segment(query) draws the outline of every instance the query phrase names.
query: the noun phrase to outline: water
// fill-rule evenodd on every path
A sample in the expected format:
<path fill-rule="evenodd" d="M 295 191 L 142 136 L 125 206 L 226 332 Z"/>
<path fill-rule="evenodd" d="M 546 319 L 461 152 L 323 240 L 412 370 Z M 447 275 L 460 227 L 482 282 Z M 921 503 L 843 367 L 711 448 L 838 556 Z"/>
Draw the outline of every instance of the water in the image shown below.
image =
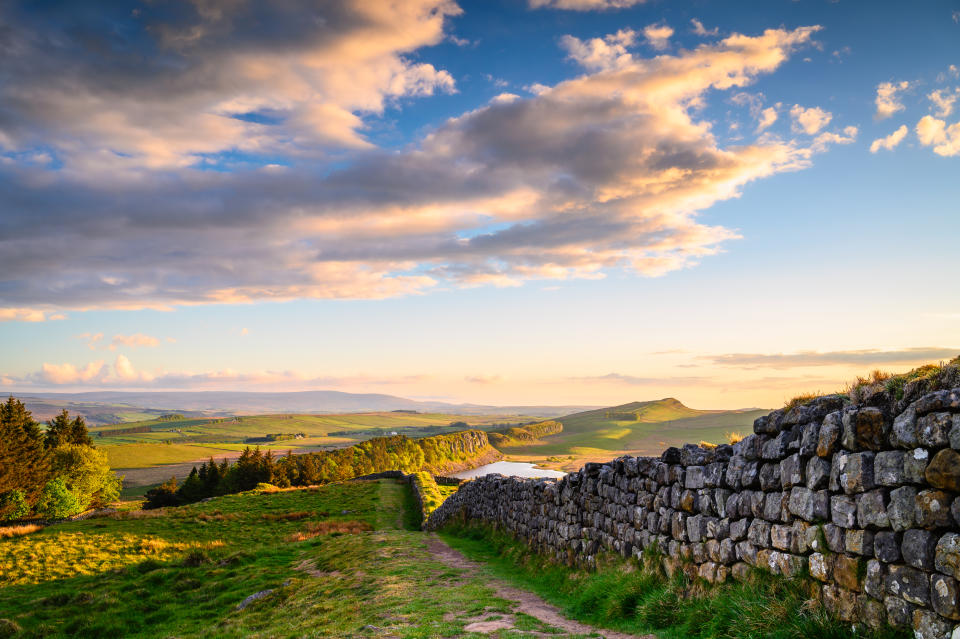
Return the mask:
<path fill-rule="evenodd" d="M 501 474 L 506 476 L 510 476 L 534 478 L 540 477 L 557 478 L 564 477 L 566 473 L 545 469 L 538 468 L 533 464 L 529 463 L 511 462 L 500 461 L 457 473 L 453 474 L 453 477 L 463 479 L 473 479 L 490 474 Z"/>

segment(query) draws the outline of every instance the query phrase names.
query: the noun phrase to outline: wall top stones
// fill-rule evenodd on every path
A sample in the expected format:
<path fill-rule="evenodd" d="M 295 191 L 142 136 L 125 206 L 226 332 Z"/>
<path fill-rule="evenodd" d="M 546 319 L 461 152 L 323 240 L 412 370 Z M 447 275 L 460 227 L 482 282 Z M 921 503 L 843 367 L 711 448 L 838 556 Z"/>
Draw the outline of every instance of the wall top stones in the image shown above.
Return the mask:
<path fill-rule="evenodd" d="M 842 620 L 878 627 L 885 623 L 914 630 L 919 639 L 960 639 L 960 382 L 956 388 L 926 393 L 922 384 L 907 383 L 899 400 L 884 391 L 865 392 L 856 405 L 839 396 L 822 397 L 800 406 L 774 411 L 756 420 L 753 434 L 734 444 L 707 448 L 691 445 L 666 449 L 659 457 L 622 457 L 603 464 L 591 463 L 559 480 L 487 476 L 467 483 L 432 514 L 425 526 L 434 530 L 459 517 L 503 527 L 529 543 L 535 549 L 560 561 L 590 565 L 601 550 L 634 557 L 653 545 L 664 551 L 664 569 L 715 582 L 744 576 L 752 565 L 786 576 L 810 575 L 825 606 Z"/>

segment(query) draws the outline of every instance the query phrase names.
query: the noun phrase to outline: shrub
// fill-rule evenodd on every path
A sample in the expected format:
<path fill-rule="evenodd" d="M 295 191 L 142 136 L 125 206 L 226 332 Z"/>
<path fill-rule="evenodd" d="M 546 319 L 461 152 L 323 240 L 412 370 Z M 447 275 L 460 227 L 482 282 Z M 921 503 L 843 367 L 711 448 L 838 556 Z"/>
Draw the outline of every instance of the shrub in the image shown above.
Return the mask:
<path fill-rule="evenodd" d="M 48 519 L 62 519 L 79 513 L 83 510 L 83 506 L 68 487 L 63 479 L 58 477 L 47 482 L 42 492 L 37 505 L 37 512 L 42 516 Z"/>
<path fill-rule="evenodd" d="M 30 507 L 26 495 L 22 490 L 16 489 L 0 496 L 0 513 L 6 513 L 0 520 L 16 520 L 26 517 L 30 511 Z"/>

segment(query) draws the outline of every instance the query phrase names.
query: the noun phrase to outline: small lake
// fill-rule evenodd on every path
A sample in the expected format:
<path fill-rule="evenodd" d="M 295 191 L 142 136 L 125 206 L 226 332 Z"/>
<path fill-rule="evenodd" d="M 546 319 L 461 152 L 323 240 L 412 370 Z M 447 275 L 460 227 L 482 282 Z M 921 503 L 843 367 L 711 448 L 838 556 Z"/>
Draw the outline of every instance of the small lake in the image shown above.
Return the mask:
<path fill-rule="evenodd" d="M 452 477 L 463 479 L 473 479 L 490 474 L 499 474 L 507 476 L 534 478 L 544 477 L 551 478 L 561 478 L 567 473 L 546 469 L 537 468 L 534 464 L 527 463 L 501 461 L 453 474 Z"/>

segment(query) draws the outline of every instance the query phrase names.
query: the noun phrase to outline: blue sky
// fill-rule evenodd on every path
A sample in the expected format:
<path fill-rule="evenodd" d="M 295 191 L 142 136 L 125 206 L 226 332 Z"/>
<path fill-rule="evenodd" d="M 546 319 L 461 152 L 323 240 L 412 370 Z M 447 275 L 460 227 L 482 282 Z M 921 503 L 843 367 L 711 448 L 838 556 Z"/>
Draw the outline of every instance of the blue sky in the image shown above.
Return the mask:
<path fill-rule="evenodd" d="M 858 4 L 843 2 L 676 3 L 587 0 L 472 2 L 413 0 L 400 6 L 350 0 L 317 4 L 292 0 L 270 6 L 212 2 L 10 4 L 0 11 L 0 221 L 0 382 L 4 390 L 183 389 L 335 389 L 489 403 L 616 403 L 674 395 L 697 407 L 771 406 L 800 391 L 831 390 L 874 367 L 896 370 L 960 354 L 959 252 L 960 188 L 960 2 Z"/>

